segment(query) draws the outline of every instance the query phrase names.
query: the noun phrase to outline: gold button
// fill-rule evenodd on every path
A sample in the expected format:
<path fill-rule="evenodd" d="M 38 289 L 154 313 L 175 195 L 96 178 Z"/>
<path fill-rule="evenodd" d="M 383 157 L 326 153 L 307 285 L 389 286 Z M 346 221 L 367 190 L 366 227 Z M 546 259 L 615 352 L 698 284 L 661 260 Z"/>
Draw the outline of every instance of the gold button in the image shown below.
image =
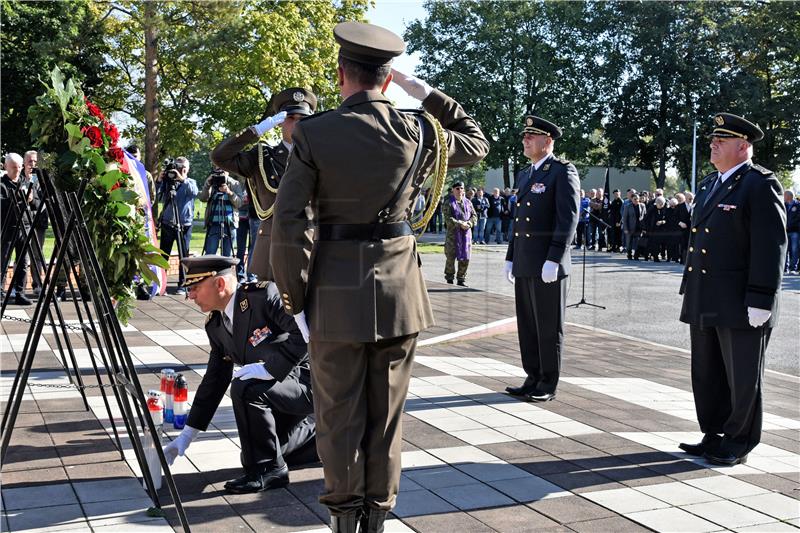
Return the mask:
<path fill-rule="evenodd" d="M 263 234 L 263 230 L 259 229 L 258 234 L 261 235 Z"/>
<path fill-rule="evenodd" d="M 529 239 L 530 235 L 531 234 L 526 234 L 526 238 L 527 236 Z"/>
<path fill-rule="evenodd" d="M 526 202 L 526 206 L 530 206 L 532 204 L 530 202 Z"/>
<path fill-rule="evenodd" d="M 516 217 L 515 220 L 516 221 L 518 222 L 519 221 L 519 217 Z"/>
<path fill-rule="evenodd" d="M 704 274 L 706 274 L 707 271 L 704 269 L 703 269 L 700 271 Z"/>
<path fill-rule="evenodd" d="M 273 176 L 275 175 L 271 176 L 271 179 L 277 181 L 277 176 Z"/>
<path fill-rule="evenodd" d="M 285 308 L 286 310 L 290 310 L 292 309 L 291 305 L 287 304 L 286 303 Z"/>
<path fill-rule="evenodd" d="M 698 232 L 697 231 L 697 228 L 692 228 L 691 232 L 692 231 L 694 233 Z"/>
<path fill-rule="evenodd" d="M 517 232 L 515 232 L 515 236 L 519 236 L 519 233 Z"/>
<path fill-rule="evenodd" d="M 704 255 L 705 253 L 706 255 L 707 251 L 706 249 L 702 249 L 701 251 Z"/>
<path fill-rule="evenodd" d="M 690 252 L 693 252 L 694 250 L 693 246 L 692 248 L 691 246 L 689 249 Z"/>
<path fill-rule="evenodd" d="M 705 232 L 707 233 L 711 233 L 710 232 L 709 228 L 705 228 Z"/>
<path fill-rule="evenodd" d="M 529 217 L 528 217 L 526 217 L 526 221 L 528 221 L 529 223 L 530 219 Z"/>
<path fill-rule="evenodd" d="M 690 272 L 693 270 L 693 267 L 689 266 L 687 270 Z"/>
<path fill-rule="evenodd" d="M 516 204 L 517 207 L 520 207 L 521 205 L 520 201 L 519 203 L 518 201 Z"/>
<path fill-rule="evenodd" d="M 286 293 L 283 293 L 282 296 L 283 298 L 288 299 L 289 297 L 290 296 Z"/>

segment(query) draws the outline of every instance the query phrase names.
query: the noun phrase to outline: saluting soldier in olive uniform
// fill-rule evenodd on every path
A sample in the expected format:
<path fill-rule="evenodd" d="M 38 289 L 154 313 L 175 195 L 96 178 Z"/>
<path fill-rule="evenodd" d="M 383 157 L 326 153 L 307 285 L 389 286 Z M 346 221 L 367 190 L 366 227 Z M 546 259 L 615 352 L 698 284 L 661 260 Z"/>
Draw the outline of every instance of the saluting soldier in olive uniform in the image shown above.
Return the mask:
<path fill-rule="evenodd" d="M 407 392 L 418 332 L 434 324 L 409 219 L 422 183 L 443 149 L 450 166 L 472 165 L 488 153 L 488 143 L 474 120 L 451 98 L 415 78 L 394 72 L 394 80 L 442 125 L 434 125 L 430 116 L 396 110 L 382 92 L 391 80 L 390 61 L 405 50 L 402 39 L 390 31 L 368 24 L 348 22 L 337 25 L 333 33 L 340 46 L 338 76 L 343 102 L 339 108 L 304 119 L 295 127 L 293 152 L 276 200 L 271 260 L 286 311 L 305 329 L 308 315 L 319 450 L 324 465 L 325 491 L 319 500 L 331 510 L 333 531 L 354 532 L 363 516 L 362 531 L 382 531 L 385 514 L 395 504 L 400 474 L 402 408 Z M 301 277 L 306 206 L 309 202 L 318 223 L 307 285 Z"/>
<path fill-rule="evenodd" d="M 518 192 L 513 234 L 506 254 L 505 272 L 510 282 L 514 283 L 518 333 L 522 363 L 527 376 L 521 387 L 507 387 L 507 392 L 530 401 L 549 401 L 555 397 L 560 371 L 564 332 L 564 319 L 567 289 L 567 277 L 571 270 L 570 245 L 578 223 L 580 200 L 580 181 L 575 167 L 570 163 L 553 155 L 554 141 L 562 136 L 562 130 L 553 123 L 535 116 L 527 116 L 522 134 L 524 153 L 531 161 L 531 166 L 517 175 Z"/>
<path fill-rule="evenodd" d="M 762 422 L 762 379 L 765 353 L 772 328 L 776 322 L 787 239 L 785 228 L 786 218 L 782 186 L 771 171 L 752 163 L 753 144 L 764 137 L 758 126 L 737 115 L 719 113 L 714 118 L 714 128 L 711 134 L 711 161 L 718 171 L 706 176 L 699 186 L 692 215 L 689 246 L 680 293 L 684 295 L 680 320 L 690 325 L 692 373 L 692 385 L 699 424 L 704 436 L 699 444 L 680 444 L 680 448 L 691 455 L 702 456 L 714 464 L 733 465 L 746 462 L 747 455 L 760 441 Z"/>
<path fill-rule="evenodd" d="M 273 206 L 281 177 L 284 173 L 292 146 L 291 136 L 296 123 L 302 118 L 313 114 L 316 109 L 317 99 L 313 93 L 303 88 L 288 88 L 275 95 L 272 100 L 271 109 L 275 114 L 227 139 L 215 148 L 210 155 L 212 162 L 218 167 L 245 178 L 251 203 L 260 222 L 252 257 L 248 258 L 247 272 L 255 274 L 260 280 L 273 280 L 269 258 L 270 238 L 273 221 Z M 280 125 L 282 142 L 274 147 L 262 142 L 257 142 L 264 133 Z M 309 230 L 307 242 L 307 250 L 311 247 L 311 231 Z M 241 150 L 253 143 L 257 144 L 245 152 Z"/>
<path fill-rule="evenodd" d="M 241 458 L 244 476 L 225 483 L 225 490 L 234 493 L 248 493 L 286 486 L 289 482 L 288 466 L 317 461 L 310 374 L 306 343 L 294 320 L 283 312 L 283 306 L 275 284 L 267 281 L 237 285 L 236 267 L 239 258 L 208 255 L 183 259 L 182 264 L 186 271 L 184 286 L 188 286 L 189 296 L 203 312 L 209 312 L 205 327 L 211 348 L 207 370 L 198 388 L 184 430 L 163 449 L 170 465 L 178 455 L 183 455 L 198 433 L 207 429 L 229 385 L 241 446 Z M 234 364 L 241 367 L 234 372 Z"/>

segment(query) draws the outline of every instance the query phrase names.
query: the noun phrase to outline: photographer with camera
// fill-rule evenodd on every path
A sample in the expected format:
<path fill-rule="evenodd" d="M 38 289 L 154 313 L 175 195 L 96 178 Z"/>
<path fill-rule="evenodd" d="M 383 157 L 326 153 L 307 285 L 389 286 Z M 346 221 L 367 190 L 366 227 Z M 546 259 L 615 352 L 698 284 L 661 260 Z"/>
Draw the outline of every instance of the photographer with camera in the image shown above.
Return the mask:
<path fill-rule="evenodd" d="M 172 251 L 173 244 L 177 241 L 179 258 L 183 259 L 188 256 L 194 215 L 194 200 L 198 195 L 198 188 L 194 179 L 188 177 L 190 164 L 186 157 L 179 157 L 172 160 L 165 161 L 165 169 L 158 178 L 158 196 L 164 203 L 159 223 L 161 232 L 160 247 L 168 259 Z M 187 290 L 183 287 L 184 275 L 183 269 L 179 269 L 179 283 L 175 294 L 185 295 Z"/>
<path fill-rule="evenodd" d="M 216 254 L 220 246 L 222 247 L 221 255 L 228 257 L 233 256 L 233 239 L 238 223 L 238 210 L 242 203 L 244 193 L 242 185 L 225 171 L 216 167 L 208 177 L 202 190 L 199 194 L 199 199 L 208 204 L 205 214 L 205 223 L 206 235 L 203 250 L 204 255 Z"/>

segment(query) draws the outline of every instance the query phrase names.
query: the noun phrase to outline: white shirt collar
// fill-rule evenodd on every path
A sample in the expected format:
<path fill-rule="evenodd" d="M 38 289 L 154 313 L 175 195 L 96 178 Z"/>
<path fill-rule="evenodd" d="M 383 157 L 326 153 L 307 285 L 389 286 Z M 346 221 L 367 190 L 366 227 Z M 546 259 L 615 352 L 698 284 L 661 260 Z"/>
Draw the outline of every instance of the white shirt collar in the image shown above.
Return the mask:
<path fill-rule="evenodd" d="M 234 307 L 236 296 L 235 292 L 231 297 L 223 312 L 229 318 L 231 326 L 233 324 L 234 312 Z"/>
<path fill-rule="evenodd" d="M 284 140 L 282 140 L 282 144 L 291 152 L 292 148 L 293 148 L 293 144 L 288 142 Z"/>
<path fill-rule="evenodd" d="M 720 176 L 721 183 L 723 183 L 738 169 L 742 166 L 750 163 L 750 159 L 744 161 L 733 167 Z"/>
<path fill-rule="evenodd" d="M 547 154 L 547 155 L 535 163 L 533 165 L 534 170 L 538 170 L 541 166 L 551 155 L 552 154 Z"/>

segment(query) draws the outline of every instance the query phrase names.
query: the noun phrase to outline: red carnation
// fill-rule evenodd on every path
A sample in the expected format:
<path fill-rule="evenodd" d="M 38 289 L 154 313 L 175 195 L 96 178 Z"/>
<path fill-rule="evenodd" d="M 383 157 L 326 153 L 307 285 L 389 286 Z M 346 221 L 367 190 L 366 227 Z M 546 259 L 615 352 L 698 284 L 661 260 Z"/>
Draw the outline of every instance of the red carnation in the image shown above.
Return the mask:
<path fill-rule="evenodd" d="M 102 112 L 98 106 L 88 101 L 87 98 L 86 103 L 89 113 L 94 116 L 101 120 L 106 120 Z"/>
<path fill-rule="evenodd" d="M 89 126 L 82 128 L 82 132 L 90 141 L 92 147 L 97 148 L 103 146 L 103 138 L 101 130 L 95 126 Z"/>
<path fill-rule="evenodd" d="M 110 122 L 104 121 L 103 125 L 105 133 L 107 134 L 111 141 L 111 146 L 116 146 L 119 139 L 119 133 L 117 128 L 114 124 Z"/>
<path fill-rule="evenodd" d="M 121 165 L 125 162 L 124 152 L 121 148 L 114 146 L 108 150 L 108 154 Z"/>

